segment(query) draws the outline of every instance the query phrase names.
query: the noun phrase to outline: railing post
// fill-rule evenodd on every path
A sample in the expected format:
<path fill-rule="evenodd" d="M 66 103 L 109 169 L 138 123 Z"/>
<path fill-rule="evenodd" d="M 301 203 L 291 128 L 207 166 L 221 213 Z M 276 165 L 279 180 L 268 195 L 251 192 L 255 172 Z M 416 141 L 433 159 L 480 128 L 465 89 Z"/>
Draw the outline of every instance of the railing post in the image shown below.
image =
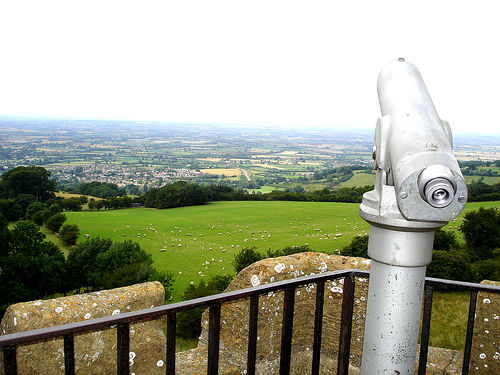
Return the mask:
<path fill-rule="evenodd" d="M 432 309 L 433 289 L 432 285 L 428 285 L 427 282 L 425 286 L 424 308 L 422 320 L 421 337 L 420 351 L 419 362 L 418 375 L 426 375 L 426 367 L 427 361 L 430 330 L 431 317 Z"/>
<path fill-rule="evenodd" d="M 257 338 L 258 318 L 258 313 L 259 295 L 255 294 L 250 297 L 249 322 L 248 350 L 247 353 L 247 370 L 246 375 L 255 375 L 256 359 Z"/>
<path fill-rule="evenodd" d="M 65 375 L 74 375 L 75 373 L 74 347 L 74 336 L 73 334 L 69 334 L 64 336 L 64 353 L 65 371 Z"/>
<path fill-rule="evenodd" d="M 325 285 L 325 281 L 321 281 L 316 284 L 317 288 L 316 289 L 315 319 L 314 331 L 313 350 L 313 357 L 311 375 L 319 375 L 320 367 L 321 348 L 323 320 L 324 296 Z"/>
<path fill-rule="evenodd" d="M 364 193 L 359 215 L 370 224 L 368 254 L 372 260 L 369 286 L 361 371 L 361 375 L 392 374 L 414 374 L 426 267 L 432 259 L 434 230 L 441 227 L 458 215 L 464 207 L 467 199 L 467 188 L 452 149 L 450 125 L 439 118 L 420 74 L 414 65 L 401 58 L 386 66 L 379 75 L 378 92 L 382 116 L 376 125 L 374 153 L 376 176 L 374 190 Z"/>
<path fill-rule="evenodd" d="M 130 359 L 129 354 L 129 324 L 127 323 L 117 324 L 117 375 L 129 375 L 129 363 Z"/>
<path fill-rule="evenodd" d="M 175 362 L 176 340 L 176 312 L 167 314 L 167 333 L 166 364 L 166 371 L 167 375 L 175 375 Z"/>
<path fill-rule="evenodd" d="M 208 353 L 208 364 L 207 375 L 218 375 L 219 353 L 220 327 L 220 323 L 221 305 L 217 303 L 210 306 L 209 311 L 209 330 Z"/>
<path fill-rule="evenodd" d="M 17 363 L 16 346 L 5 346 L 3 349 L 4 370 L 4 374 L 7 375 L 17 375 Z"/>
<path fill-rule="evenodd" d="M 468 375 L 469 371 L 471 351 L 472 347 L 473 333 L 474 327 L 476 306 L 477 300 L 477 291 L 471 291 L 470 296 L 468 319 L 465 348 L 464 349 L 464 353 L 462 369 L 462 375 Z"/>
<path fill-rule="evenodd" d="M 291 287 L 285 288 L 284 295 L 283 313 L 282 328 L 281 349 L 280 358 L 280 368 L 279 375 L 286 375 L 290 374 L 291 350 L 292 345 L 293 325 L 294 306 L 295 292 L 295 288 Z"/>
<path fill-rule="evenodd" d="M 352 319 L 354 304 L 354 299 L 355 279 L 353 273 L 344 279 L 342 308 L 339 347 L 337 373 L 339 375 L 347 375 L 349 366 L 350 347 L 352 328 Z"/>

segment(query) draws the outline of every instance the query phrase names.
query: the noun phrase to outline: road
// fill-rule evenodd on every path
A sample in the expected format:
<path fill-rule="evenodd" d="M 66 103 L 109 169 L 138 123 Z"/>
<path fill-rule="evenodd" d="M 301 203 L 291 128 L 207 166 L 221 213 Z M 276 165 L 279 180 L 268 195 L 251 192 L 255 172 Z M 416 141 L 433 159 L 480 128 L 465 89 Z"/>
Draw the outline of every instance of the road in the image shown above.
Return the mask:
<path fill-rule="evenodd" d="M 247 171 L 241 168 L 239 168 L 240 170 L 245 176 L 248 181 L 252 181 L 251 180 L 250 176 Z"/>

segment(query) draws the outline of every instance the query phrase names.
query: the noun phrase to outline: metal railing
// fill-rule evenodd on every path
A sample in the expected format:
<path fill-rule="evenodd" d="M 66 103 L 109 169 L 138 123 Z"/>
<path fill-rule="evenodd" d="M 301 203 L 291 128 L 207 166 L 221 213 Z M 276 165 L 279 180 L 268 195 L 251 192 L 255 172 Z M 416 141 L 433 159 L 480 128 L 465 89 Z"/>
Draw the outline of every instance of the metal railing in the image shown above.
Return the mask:
<path fill-rule="evenodd" d="M 131 323 L 167 317 L 166 371 L 167 375 L 175 375 L 176 316 L 178 312 L 202 306 L 209 306 L 209 320 L 207 374 L 214 375 L 218 373 L 219 359 L 219 342 L 221 305 L 226 302 L 244 299 L 250 299 L 247 367 L 245 372 L 249 375 L 255 374 L 256 360 L 259 295 L 284 290 L 284 297 L 279 374 L 290 374 L 295 291 L 298 287 L 313 283 L 317 286 L 313 346 L 312 375 L 319 375 L 325 281 L 344 278 L 337 371 L 338 375 L 348 374 L 354 300 L 355 277 L 369 277 L 369 271 L 353 269 L 336 271 L 277 282 L 177 303 L 80 322 L 0 336 L 0 345 L 3 349 L 5 375 L 17 374 L 16 350 L 18 345 L 27 344 L 63 337 L 64 341 L 65 375 L 75 375 L 74 344 L 74 335 L 117 327 L 117 375 L 129 374 L 129 328 Z M 433 291 L 436 286 L 446 286 L 453 289 L 470 291 L 470 302 L 462 371 L 464 375 L 469 374 L 469 369 L 477 296 L 478 292 L 500 293 L 500 287 L 431 278 L 426 278 L 418 374 L 422 375 L 426 373 Z"/>

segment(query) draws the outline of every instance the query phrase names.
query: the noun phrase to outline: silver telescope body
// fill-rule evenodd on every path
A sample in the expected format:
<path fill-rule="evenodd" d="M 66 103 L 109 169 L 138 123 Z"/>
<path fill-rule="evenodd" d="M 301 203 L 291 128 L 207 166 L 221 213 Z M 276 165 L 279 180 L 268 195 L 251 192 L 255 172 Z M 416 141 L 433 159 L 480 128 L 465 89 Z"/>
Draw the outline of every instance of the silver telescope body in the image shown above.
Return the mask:
<path fill-rule="evenodd" d="M 431 262 L 434 236 L 434 230 L 445 225 L 462 211 L 467 200 L 467 188 L 452 149 L 452 136 L 448 123 L 440 119 L 421 76 L 414 65 L 401 58 L 390 63 L 381 70 L 377 85 L 382 117 L 376 122 L 374 155 L 376 174 L 374 189 L 364 194 L 360 209 L 360 216 L 370 223 L 368 254 L 372 260 L 369 286 L 361 371 L 361 375 L 388 374 L 414 374 L 426 267 Z"/>
<path fill-rule="evenodd" d="M 377 86 L 382 116 L 378 121 L 375 138 L 376 148 L 375 155 L 378 168 L 385 171 L 387 179 L 384 183 L 394 186 L 396 197 L 400 212 L 407 220 L 447 222 L 457 216 L 461 211 L 467 199 L 466 185 L 452 149 L 452 137 L 449 125 L 446 121 L 440 120 L 420 73 L 414 65 L 402 59 L 398 59 L 385 67 L 380 73 Z"/>

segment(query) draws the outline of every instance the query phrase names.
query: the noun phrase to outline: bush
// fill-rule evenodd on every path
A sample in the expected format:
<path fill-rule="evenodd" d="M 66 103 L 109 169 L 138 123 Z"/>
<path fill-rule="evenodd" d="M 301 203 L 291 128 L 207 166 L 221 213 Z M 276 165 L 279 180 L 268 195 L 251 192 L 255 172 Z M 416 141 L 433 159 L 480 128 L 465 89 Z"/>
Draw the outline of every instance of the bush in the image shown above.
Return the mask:
<path fill-rule="evenodd" d="M 207 284 L 203 279 L 196 285 L 193 283 L 188 286 L 182 296 L 183 300 L 188 300 L 216 294 L 224 291 L 231 280 L 229 276 L 225 275 L 226 276 L 216 276 L 208 281 Z M 187 338 L 197 338 L 201 333 L 201 319 L 203 312 L 206 308 L 205 306 L 177 313 L 177 334 L 182 337 Z"/>
<path fill-rule="evenodd" d="M 433 258 L 431 263 L 427 267 L 427 276 L 437 278 L 466 281 L 473 281 L 473 276 L 470 259 L 466 253 L 462 251 L 453 251 L 435 250 L 433 253 Z"/>
<path fill-rule="evenodd" d="M 48 218 L 45 223 L 46 227 L 50 230 L 54 232 L 58 232 L 61 226 L 66 220 L 67 219 L 65 215 L 61 213 L 56 213 Z"/>
<path fill-rule="evenodd" d="M 71 211 L 80 211 L 82 208 L 82 203 L 80 199 L 81 198 L 73 197 L 75 198 L 70 198 L 64 199 L 61 201 L 61 205 L 64 210 Z"/>
<path fill-rule="evenodd" d="M 274 250 L 274 251 L 269 249 L 267 252 L 267 256 L 270 257 L 277 257 L 290 255 L 298 253 L 314 251 L 307 245 L 295 245 L 293 246 L 287 246 L 283 248 L 278 250 Z"/>
<path fill-rule="evenodd" d="M 26 213 L 25 215 L 26 219 L 36 221 L 32 218 L 36 213 L 43 212 L 46 208 L 47 210 L 47 206 L 45 203 L 36 201 L 32 203 L 26 208 Z M 40 213 L 40 217 L 41 219 L 41 215 Z M 42 223 L 38 224 L 41 225 L 41 224 Z M 43 219 L 42 222 L 43 224 Z"/>
<path fill-rule="evenodd" d="M 437 250 L 441 250 L 448 251 L 452 249 L 458 249 L 459 245 L 454 232 L 450 231 L 446 231 L 442 229 L 435 230 L 434 243 L 433 249 Z"/>
<path fill-rule="evenodd" d="M 235 256 L 233 260 L 233 267 L 237 274 L 238 273 L 245 268 L 250 265 L 264 258 L 262 255 L 256 251 L 256 247 L 245 247 L 240 250 Z"/>
<path fill-rule="evenodd" d="M 76 244 L 77 239 L 79 235 L 79 229 L 77 225 L 75 224 L 66 224 L 68 225 L 63 225 L 60 231 L 60 238 L 65 246 L 72 246 Z"/>
<path fill-rule="evenodd" d="M 353 238 L 350 244 L 343 248 L 342 253 L 343 255 L 357 257 L 369 258 L 368 253 L 368 242 L 369 238 L 368 234 L 363 236 L 357 236 Z"/>
<path fill-rule="evenodd" d="M 13 199 L 0 199 L 0 214 L 1 214 L 9 221 L 16 221 L 20 219 L 24 216 L 22 207 Z"/>
<path fill-rule="evenodd" d="M 52 216 L 58 213 L 62 213 L 64 211 L 58 203 L 52 203 L 54 204 L 50 204 L 43 212 L 42 210 L 42 219 L 43 223 L 47 223 L 45 222 Z"/>
<path fill-rule="evenodd" d="M 476 211 L 470 211 L 465 214 L 460 229 L 463 232 L 467 245 L 472 253 L 482 259 L 490 258 L 495 248 L 500 247 L 500 212 L 495 208 L 491 208 L 485 209 L 481 207 Z"/>
<path fill-rule="evenodd" d="M 480 282 L 483 280 L 491 280 L 500 281 L 500 257 L 495 259 L 488 259 L 479 261 L 472 264 L 472 269 L 474 276 L 474 282 Z"/>

